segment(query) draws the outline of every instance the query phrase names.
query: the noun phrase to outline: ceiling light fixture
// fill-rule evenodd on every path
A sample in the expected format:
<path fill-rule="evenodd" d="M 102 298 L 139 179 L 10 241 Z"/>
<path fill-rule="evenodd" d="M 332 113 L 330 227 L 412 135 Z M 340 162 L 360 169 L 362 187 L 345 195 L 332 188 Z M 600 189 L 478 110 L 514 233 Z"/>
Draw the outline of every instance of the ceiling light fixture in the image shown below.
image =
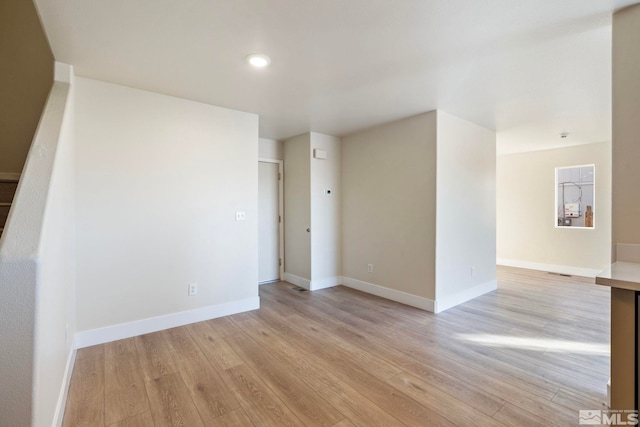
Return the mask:
<path fill-rule="evenodd" d="M 263 68 L 267 66 L 271 63 L 271 59 L 267 56 L 263 54 L 257 54 L 253 53 L 255 54 L 251 54 L 246 57 L 247 61 L 253 66 L 259 68 Z"/>

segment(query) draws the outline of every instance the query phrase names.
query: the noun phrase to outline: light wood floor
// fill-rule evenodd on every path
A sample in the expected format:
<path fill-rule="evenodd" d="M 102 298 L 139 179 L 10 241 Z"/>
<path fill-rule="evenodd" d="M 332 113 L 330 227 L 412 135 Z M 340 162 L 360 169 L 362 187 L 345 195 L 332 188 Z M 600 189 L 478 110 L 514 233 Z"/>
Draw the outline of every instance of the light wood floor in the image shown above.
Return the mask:
<path fill-rule="evenodd" d="M 342 287 L 313 292 L 299 292 L 284 281 L 260 287 L 261 306 L 259 310 L 79 350 L 73 373 L 63 426 L 364 426 L 424 426 L 447 425 L 479 426 L 578 425 L 578 409 L 603 409 L 609 372 L 609 289 L 591 284 L 592 280 L 565 277 L 517 269 L 499 268 L 499 290 L 437 315 L 435 315 Z"/>

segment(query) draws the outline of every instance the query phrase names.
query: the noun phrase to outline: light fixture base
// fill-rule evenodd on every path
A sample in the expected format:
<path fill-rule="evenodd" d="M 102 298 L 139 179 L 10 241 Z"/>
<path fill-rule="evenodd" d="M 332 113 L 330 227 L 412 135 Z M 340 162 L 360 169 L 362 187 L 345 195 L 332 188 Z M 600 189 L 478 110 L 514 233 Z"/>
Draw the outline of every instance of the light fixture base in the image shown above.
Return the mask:
<path fill-rule="evenodd" d="M 271 64 L 271 59 L 266 55 L 257 53 L 253 53 L 248 55 L 247 55 L 246 59 L 249 64 L 257 68 L 262 68 L 266 67 Z"/>

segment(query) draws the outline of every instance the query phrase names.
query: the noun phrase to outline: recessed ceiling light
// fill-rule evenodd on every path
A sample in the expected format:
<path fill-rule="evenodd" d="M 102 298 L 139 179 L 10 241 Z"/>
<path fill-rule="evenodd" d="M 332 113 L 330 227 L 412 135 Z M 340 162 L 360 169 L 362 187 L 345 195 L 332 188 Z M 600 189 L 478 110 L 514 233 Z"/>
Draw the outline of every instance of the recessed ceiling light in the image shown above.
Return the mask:
<path fill-rule="evenodd" d="M 253 66 L 259 68 L 263 68 L 267 66 L 271 63 L 271 61 L 269 57 L 263 54 L 251 54 L 247 56 L 247 61 Z"/>

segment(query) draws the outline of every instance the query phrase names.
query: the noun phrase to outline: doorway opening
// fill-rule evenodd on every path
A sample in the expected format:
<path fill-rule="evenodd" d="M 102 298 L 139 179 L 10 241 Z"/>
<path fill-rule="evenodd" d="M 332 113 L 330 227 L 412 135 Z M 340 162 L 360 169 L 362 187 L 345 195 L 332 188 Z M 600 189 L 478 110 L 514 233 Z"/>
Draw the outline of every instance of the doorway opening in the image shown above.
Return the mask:
<path fill-rule="evenodd" d="M 258 178 L 259 184 L 258 199 L 258 259 L 258 283 L 263 284 L 281 280 L 284 274 L 283 203 L 283 160 L 259 159 L 258 166 Z"/>

